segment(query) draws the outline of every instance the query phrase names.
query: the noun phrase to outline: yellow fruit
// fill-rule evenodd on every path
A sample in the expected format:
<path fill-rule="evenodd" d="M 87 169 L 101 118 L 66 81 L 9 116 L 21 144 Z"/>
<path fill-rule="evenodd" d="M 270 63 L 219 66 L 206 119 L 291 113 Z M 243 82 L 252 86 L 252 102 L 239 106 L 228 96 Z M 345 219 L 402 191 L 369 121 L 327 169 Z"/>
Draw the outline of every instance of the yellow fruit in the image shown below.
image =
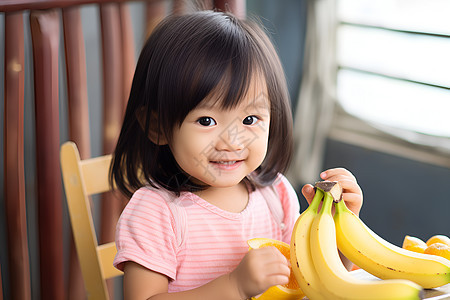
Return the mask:
<path fill-rule="evenodd" d="M 430 254 L 440 256 L 450 260 L 450 246 L 447 245 L 442 243 L 434 243 L 429 246 L 428 246 L 424 252 L 426 254 Z"/>
<path fill-rule="evenodd" d="M 446 245 L 450 247 L 450 238 L 444 235 L 434 235 L 429 239 L 427 240 L 426 245 L 429 246 L 435 243 L 441 243 Z"/>
<path fill-rule="evenodd" d="M 408 250 L 420 253 L 424 253 L 425 249 L 427 248 L 427 244 L 419 238 L 406 235 L 403 242 L 402 248 Z"/>
<path fill-rule="evenodd" d="M 299 287 L 291 268 L 291 270 L 288 284 L 282 285 L 272 286 L 261 295 L 253 298 L 253 299 L 264 300 L 290 300 L 301 299 L 305 296 Z M 290 245 L 281 241 L 265 238 L 256 238 L 247 241 L 251 251 L 251 249 L 256 249 L 269 246 L 275 246 L 290 262 Z"/>

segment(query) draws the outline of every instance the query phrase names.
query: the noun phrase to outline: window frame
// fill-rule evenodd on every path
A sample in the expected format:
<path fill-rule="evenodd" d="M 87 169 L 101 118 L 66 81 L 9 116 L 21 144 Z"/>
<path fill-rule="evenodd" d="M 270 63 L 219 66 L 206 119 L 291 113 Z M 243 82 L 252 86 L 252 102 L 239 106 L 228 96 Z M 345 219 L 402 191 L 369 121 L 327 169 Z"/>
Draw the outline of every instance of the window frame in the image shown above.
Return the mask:
<path fill-rule="evenodd" d="M 441 137 L 419 133 L 409 130 L 399 129 L 371 123 L 356 116 L 344 110 L 336 93 L 335 110 L 332 125 L 329 133 L 328 138 L 365 148 L 370 149 L 427 163 L 450 168 L 450 138 L 446 137 Z M 337 12 L 337 21 L 335 24 L 336 44 L 338 41 L 338 31 L 340 26 L 356 26 L 370 29 L 374 28 L 384 30 L 412 34 L 420 34 L 450 39 L 450 34 L 442 33 L 437 33 L 419 32 L 405 28 L 393 28 L 384 26 L 377 24 L 363 24 L 342 20 Z M 345 69 L 345 66 L 340 66 L 337 59 L 337 46 L 336 49 L 336 91 L 338 87 L 337 79 L 338 73 L 341 69 Z M 406 78 L 397 78 L 388 74 L 375 74 L 396 80 L 412 81 Z M 449 87 L 436 85 L 437 88 L 441 88 L 450 89 Z M 413 81 L 415 83 L 429 85 L 429 83 L 423 82 L 417 82 Z M 371 73 L 365 70 L 353 70 L 359 72 L 364 72 Z"/>

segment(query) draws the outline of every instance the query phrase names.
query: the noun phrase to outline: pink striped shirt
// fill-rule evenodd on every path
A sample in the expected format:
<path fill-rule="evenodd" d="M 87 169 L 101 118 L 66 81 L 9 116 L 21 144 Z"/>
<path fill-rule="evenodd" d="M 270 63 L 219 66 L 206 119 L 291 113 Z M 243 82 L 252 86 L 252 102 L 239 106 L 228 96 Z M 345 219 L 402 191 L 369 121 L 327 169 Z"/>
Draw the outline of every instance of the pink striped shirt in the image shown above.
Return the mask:
<path fill-rule="evenodd" d="M 192 193 L 184 192 L 178 197 L 164 190 L 147 187 L 139 189 L 133 196 L 120 217 L 116 232 L 116 243 L 118 251 L 113 264 L 121 270 L 125 261 L 133 261 L 149 269 L 169 277 L 169 292 L 183 291 L 200 286 L 222 275 L 230 272 L 236 267 L 248 250 L 247 239 L 259 237 L 272 238 L 289 243 L 293 226 L 299 214 L 299 204 L 296 193 L 285 177 L 281 176 L 274 185 L 278 194 L 278 200 L 275 193 L 267 193 L 263 188 L 250 192 L 248 205 L 240 214 L 225 211 L 209 203 Z M 273 216 L 273 210 L 268 205 L 268 201 L 280 201 L 284 216 L 282 222 Z"/>

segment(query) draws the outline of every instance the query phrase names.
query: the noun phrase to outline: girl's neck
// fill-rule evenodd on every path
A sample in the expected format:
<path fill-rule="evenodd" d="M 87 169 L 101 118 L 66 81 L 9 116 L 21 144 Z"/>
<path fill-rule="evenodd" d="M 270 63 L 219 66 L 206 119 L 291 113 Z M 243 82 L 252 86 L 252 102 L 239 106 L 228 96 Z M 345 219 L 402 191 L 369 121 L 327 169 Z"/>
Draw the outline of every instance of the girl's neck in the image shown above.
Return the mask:
<path fill-rule="evenodd" d="M 220 188 L 214 187 L 210 187 L 206 189 L 201 191 L 195 192 L 195 194 L 209 203 L 223 210 L 231 212 L 238 213 L 244 210 L 248 204 L 249 196 L 249 192 L 246 183 L 243 181 L 237 185 L 230 187 Z"/>

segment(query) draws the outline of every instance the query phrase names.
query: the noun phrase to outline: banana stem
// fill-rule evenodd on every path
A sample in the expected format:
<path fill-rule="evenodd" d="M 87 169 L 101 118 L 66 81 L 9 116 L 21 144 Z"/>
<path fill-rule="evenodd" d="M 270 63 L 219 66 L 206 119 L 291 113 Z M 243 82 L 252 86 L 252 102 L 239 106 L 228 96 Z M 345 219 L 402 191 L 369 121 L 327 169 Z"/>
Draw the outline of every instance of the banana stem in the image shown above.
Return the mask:
<path fill-rule="evenodd" d="M 316 213 L 318 212 L 318 209 L 324 195 L 323 191 L 319 189 L 316 189 L 314 198 L 313 199 L 311 203 L 307 209 L 308 210 L 310 210 Z"/>
<path fill-rule="evenodd" d="M 320 214 L 330 214 L 330 216 L 332 212 L 333 200 L 333 196 L 329 194 L 331 193 L 326 192 L 324 198 L 324 202 L 322 208 L 320 212 Z"/>
<path fill-rule="evenodd" d="M 342 192 L 343 194 L 342 186 L 336 181 L 319 181 L 321 182 L 316 182 L 315 185 L 316 189 L 321 189 L 324 193 L 328 193 L 332 198 L 335 203 L 340 202 L 342 199 Z"/>
<path fill-rule="evenodd" d="M 341 202 L 335 203 L 335 210 L 336 208 L 335 212 L 336 214 L 343 213 L 346 211 L 348 211 L 348 208 L 346 206 L 344 201 L 339 201 Z"/>

